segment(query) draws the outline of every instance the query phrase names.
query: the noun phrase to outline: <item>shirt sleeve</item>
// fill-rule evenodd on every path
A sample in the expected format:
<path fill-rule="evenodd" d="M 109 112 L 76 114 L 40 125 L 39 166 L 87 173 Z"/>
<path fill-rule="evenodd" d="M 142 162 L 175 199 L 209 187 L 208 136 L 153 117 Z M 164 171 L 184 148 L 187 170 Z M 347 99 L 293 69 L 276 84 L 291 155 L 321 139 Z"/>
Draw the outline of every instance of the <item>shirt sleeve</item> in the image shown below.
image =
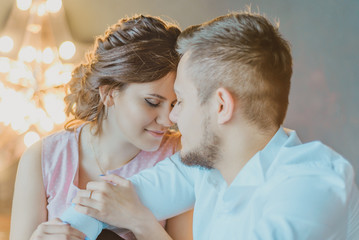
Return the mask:
<path fill-rule="evenodd" d="M 178 153 L 160 162 L 152 168 L 147 169 L 129 178 L 134 186 L 139 197 L 144 205 L 149 208 L 158 220 L 164 220 L 193 208 L 195 200 L 194 185 L 194 174 L 195 168 L 184 165 L 180 159 L 179 153 Z"/>
<path fill-rule="evenodd" d="M 279 184 L 276 188 L 271 190 L 270 197 L 266 199 L 262 217 L 256 224 L 248 239 L 255 240 L 263 239 L 268 240 L 284 240 L 304 239 L 309 240 L 328 239 L 346 239 L 347 231 L 347 222 L 348 216 L 346 203 L 347 199 L 345 185 L 341 179 L 333 177 L 329 177 L 320 179 L 317 177 L 305 176 L 307 177 L 298 177 L 291 179 L 287 179 L 283 184 Z"/>

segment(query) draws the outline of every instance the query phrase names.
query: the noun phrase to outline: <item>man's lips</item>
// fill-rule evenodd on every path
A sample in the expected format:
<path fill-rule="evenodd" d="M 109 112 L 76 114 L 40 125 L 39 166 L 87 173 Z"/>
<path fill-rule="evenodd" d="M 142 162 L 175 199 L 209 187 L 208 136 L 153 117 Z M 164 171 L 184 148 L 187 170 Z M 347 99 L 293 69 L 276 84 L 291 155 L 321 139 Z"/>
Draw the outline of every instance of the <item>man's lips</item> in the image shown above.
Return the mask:
<path fill-rule="evenodd" d="M 145 129 L 148 133 L 155 137 L 163 137 L 163 135 L 164 135 L 166 131 L 153 130 Z"/>

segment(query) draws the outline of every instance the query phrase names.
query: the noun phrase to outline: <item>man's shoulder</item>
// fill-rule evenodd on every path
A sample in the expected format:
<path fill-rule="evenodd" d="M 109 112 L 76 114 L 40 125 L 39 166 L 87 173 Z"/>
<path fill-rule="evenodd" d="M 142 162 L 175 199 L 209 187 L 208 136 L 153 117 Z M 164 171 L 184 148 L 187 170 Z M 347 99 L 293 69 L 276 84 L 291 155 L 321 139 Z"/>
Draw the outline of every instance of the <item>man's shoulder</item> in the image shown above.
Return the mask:
<path fill-rule="evenodd" d="M 277 176 L 291 176 L 307 174 L 316 175 L 316 173 L 325 172 L 335 174 L 343 174 L 343 168 L 350 171 L 352 167 L 348 161 L 342 156 L 329 147 L 319 141 L 313 141 L 304 143 L 300 140 L 295 131 L 287 129 L 281 128 L 266 147 L 260 154 L 261 163 L 265 179 L 270 179 Z"/>
<path fill-rule="evenodd" d="M 349 170 L 352 168 L 350 163 L 342 156 L 326 145 L 319 141 L 314 141 L 310 142 L 296 145 L 285 145 L 281 148 L 276 157 L 274 161 L 270 170 L 276 172 L 276 169 L 281 168 L 285 168 L 295 170 L 290 172 L 290 176 L 291 175 L 308 171 L 308 172 L 317 171 L 326 171 L 336 173 L 341 173 L 344 169 Z"/>
<path fill-rule="evenodd" d="M 354 172 L 352 167 L 349 162 L 333 150 L 319 141 L 315 141 L 294 146 L 284 146 L 279 152 L 272 165 L 267 172 L 264 187 L 269 190 L 270 195 L 284 196 L 290 192 L 296 193 L 300 196 L 310 197 L 310 195 L 317 194 L 320 196 L 325 196 L 325 192 L 330 194 L 333 190 L 343 194 L 350 189 L 354 178 Z"/>
<path fill-rule="evenodd" d="M 350 163 L 342 156 L 329 147 L 319 141 L 314 141 L 307 143 L 282 147 L 272 165 L 268 170 L 266 177 L 266 184 L 270 185 L 270 188 L 276 188 L 280 190 L 282 188 L 286 191 L 292 187 L 298 189 L 300 185 L 309 192 L 314 189 L 321 189 L 324 191 L 328 191 L 333 188 L 339 189 L 340 188 L 348 192 L 353 187 L 354 177 L 354 170 Z"/>

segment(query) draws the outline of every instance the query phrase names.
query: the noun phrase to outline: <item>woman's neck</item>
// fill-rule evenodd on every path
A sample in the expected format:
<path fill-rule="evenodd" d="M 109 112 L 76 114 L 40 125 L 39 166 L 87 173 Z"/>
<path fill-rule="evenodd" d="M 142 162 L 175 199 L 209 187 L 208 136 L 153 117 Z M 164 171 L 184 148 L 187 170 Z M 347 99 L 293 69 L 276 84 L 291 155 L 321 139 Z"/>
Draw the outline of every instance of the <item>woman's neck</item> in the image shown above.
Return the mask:
<path fill-rule="evenodd" d="M 132 144 L 126 141 L 114 131 L 105 130 L 100 134 L 94 134 L 94 132 L 91 128 L 89 124 L 84 126 L 83 132 L 83 137 L 84 143 L 89 146 L 86 148 L 88 153 L 94 157 L 96 161 L 99 166 L 100 170 L 105 172 L 108 170 L 116 169 L 126 164 L 132 160 L 141 150 Z"/>

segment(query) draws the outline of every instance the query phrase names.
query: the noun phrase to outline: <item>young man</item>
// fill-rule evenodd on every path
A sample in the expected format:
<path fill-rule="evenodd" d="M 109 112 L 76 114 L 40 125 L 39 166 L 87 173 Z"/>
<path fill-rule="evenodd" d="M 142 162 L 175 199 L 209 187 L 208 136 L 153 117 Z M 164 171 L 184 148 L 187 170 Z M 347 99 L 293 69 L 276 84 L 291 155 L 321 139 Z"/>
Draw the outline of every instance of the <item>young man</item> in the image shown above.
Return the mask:
<path fill-rule="evenodd" d="M 144 205 L 151 210 L 157 219 L 164 219 L 185 211 L 194 206 L 193 231 L 194 239 L 277 239 L 342 239 L 359 239 L 359 195 L 354 180 L 353 168 L 343 157 L 319 142 L 302 143 L 294 131 L 285 129 L 281 126 L 286 115 L 292 70 L 292 62 L 289 45 L 281 36 L 277 29 L 264 17 L 248 13 L 239 13 L 220 17 L 202 25 L 192 27 L 183 32 L 178 41 L 178 51 L 182 56 L 178 69 L 175 87 L 178 101 L 170 116 L 171 120 L 177 123 L 182 135 L 182 148 L 181 152 L 161 162 L 153 168 L 144 171 L 130 179 Z M 122 189 L 123 196 L 116 195 L 118 199 L 126 199 L 129 185 L 113 175 L 104 179 L 117 183 L 117 189 Z M 93 186 L 88 189 L 94 191 L 99 189 Z M 123 204 L 123 209 L 129 205 Z"/>

